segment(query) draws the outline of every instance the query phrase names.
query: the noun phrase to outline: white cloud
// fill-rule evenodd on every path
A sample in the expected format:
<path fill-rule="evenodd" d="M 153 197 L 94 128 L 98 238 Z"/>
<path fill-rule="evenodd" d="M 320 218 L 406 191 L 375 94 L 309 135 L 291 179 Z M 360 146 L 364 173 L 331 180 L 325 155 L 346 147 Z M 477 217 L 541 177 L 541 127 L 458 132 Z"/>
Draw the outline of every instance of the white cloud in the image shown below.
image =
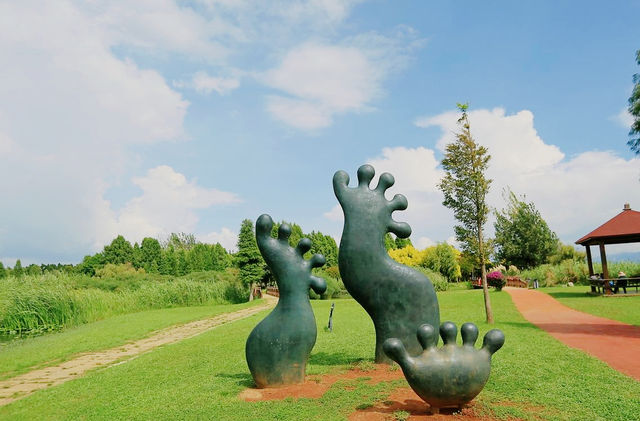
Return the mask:
<path fill-rule="evenodd" d="M 376 89 L 377 77 L 364 53 L 355 48 L 312 44 L 306 44 L 291 51 L 287 54 L 278 68 L 267 73 L 265 80 L 270 86 L 283 90 L 289 94 L 323 104 L 338 110 L 358 109 L 371 99 Z"/>
<path fill-rule="evenodd" d="M 557 146 L 545 144 L 543 140 L 539 137 L 533 123 L 533 113 L 527 110 L 523 110 L 513 115 L 506 115 L 504 108 L 495 108 L 491 110 L 476 110 L 469 113 L 472 135 L 479 143 L 488 148 L 492 157 L 491 168 L 497 171 L 511 171 L 520 173 L 531 171 L 538 171 L 558 163 L 563 159 L 564 155 Z M 442 128 L 442 137 L 438 140 L 437 147 L 440 151 L 444 151 L 446 145 L 455 139 L 454 133 L 458 131 L 457 120 L 460 114 L 455 111 L 449 111 L 433 117 L 423 117 L 416 119 L 415 124 L 419 127 L 427 127 L 436 126 Z"/>
<path fill-rule="evenodd" d="M 6 3 L 0 5 L 0 61 L 13 64 L 3 68 L 3 80 L 0 84 L 0 107 L 3 111 L 0 130 L 23 146 L 41 143 L 40 139 L 50 137 L 52 133 L 67 133 L 56 140 L 65 144 L 92 142 L 111 144 L 115 142 L 151 142 L 176 138 L 183 134 L 182 123 L 188 103 L 169 87 L 156 71 L 139 69 L 133 62 L 116 58 L 110 50 L 106 34 L 96 29 L 91 22 L 68 3 L 61 0 L 54 5 L 41 5 L 33 9 L 28 2 Z"/>
<path fill-rule="evenodd" d="M 436 245 L 436 242 L 435 242 L 429 238 L 422 236 L 424 237 L 419 237 L 414 243 L 413 241 L 414 247 L 415 247 L 419 250 L 420 250 Z"/>
<path fill-rule="evenodd" d="M 53 259 L 76 262 L 81 254 L 93 251 L 104 239 L 104 232 L 116 229 L 114 212 L 105 198 L 106 193 L 130 168 L 135 159 L 128 151 L 130 144 L 151 143 L 184 138 L 183 122 L 188 103 L 170 87 L 158 72 L 140 68 L 134 62 L 116 57 L 111 50 L 112 41 L 109 33 L 70 2 L 43 3 L 26 1 L 0 3 L 0 62 L 12 64 L 3 68 L 0 84 L 0 143 L 4 161 L 0 168 L 0 190 L 12 200 L 0 209 L 0 255 L 16 255 L 32 260 Z"/>
<path fill-rule="evenodd" d="M 612 117 L 610 118 L 624 128 L 629 129 L 630 129 L 634 121 L 634 117 L 629 113 L 626 107 L 619 112 L 619 113 Z"/>
<path fill-rule="evenodd" d="M 510 115 L 498 108 L 493 110 L 476 110 L 469 114 L 472 132 L 478 142 L 487 147 L 492 156 L 487 174 L 493 181 L 488 201 L 492 208 L 501 208 L 505 205 L 500 193 L 507 185 L 517 194 L 525 194 L 528 201 L 532 201 L 553 230 L 567 243 L 571 243 L 618 213 L 626 201 L 640 209 L 640 190 L 636 188 L 638 181 L 639 158 L 625 159 L 607 151 L 588 151 L 567 159 L 558 147 L 545 143 L 534 128 L 532 113 L 526 110 Z M 409 209 L 393 214 L 396 220 L 409 222 L 418 245 L 429 244 L 424 238 L 451 242 L 455 221 L 450 210 L 442 205 L 442 194 L 434 187 L 443 173 L 429 148 L 384 148 L 380 157 L 370 159 L 378 175 L 386 170 L 396 177 L 396 185 L 391 188 L 387 197 L 394 193 L 403 193 L 408 197 Z M 442 136 L 437 144 L 441 151 L 453 137 L 452 132 L 456 130 L 457 113 L 453 111 L 415 121 L 420 127 L 437 126 L 442 129 Z M 487 226 L 488 234 L 492 234 L 492 219 Z"/>
<path fill-rule="evenodd" d="M 376 170 L 378 176 L 384 172 L 389 172 L 393 174 L 396 181 L 396 186 L 390 191 L 417 192 L 424 192 L 433 193 L 438 192 L 437 184 L 444 174 L 442 170 L 438 168 L 439 163 L 436 159 L 432 149 L 421 147 L 414 148 L 398 147 L 393 148 L 383 148 L 381 157 L 373 159 L 369 159 L 368 163 L 372 165 Z M 402 163 L 402 165 L 397 165 L 397 163 Z"/>
<path fill-rule="evenodd" d="M 274 95 L 268 99 L 268 109 L 277 118 L 289 124 L 294 123 L 298 119 L 304 123 L 297 123 L 297 127 L 311 129 L 321 128 L 330 125 L 332 114 L 363 110 L 379 90 L 380 76 L 364 54 L 356 48 L 313 44 L 306 44 L 288 52 L 279 67 L 268 72 L 264 79 L 267 84 L 285 92 L 297 99 L 290 99 Z"/>
<path fill-rule="evenodd" d="M 324 213 L 323 216 L 328 219 L 332 221 L 343 221 L 344 216 L 341 208 L 340 205 L 336 205 L 329 211 Z"/>
<path fill-rule="evenodd" d="M 217 15 L 205 16 L 186 6 L 182 6 L 174 0 L 139 0 L 132 2 L 121 0 L 97 0 L 89 3 L 80 1 L 74 2 L 78 9 L 98 28 L 106 35 L 109 42 L 114 45 L 123 45 L 127 47 L 160 54 L 171 52 L 182 54 L 210 62 L 221 63 L 225 61 L 229 51 L 222 41 L 226 39 L 242 38 L 242 31 L 229 21 L 221 18 Z"/>
<path fill-rule="evenodd" d="M 143 191 L 142 195 L 130 200 L 122 210 L 115 209 L 107 199 L 116 187 L 126 185 L 127 174 L 140 173 L 140 158 L 131 152 L 131 145 L 179 140 L 187 137 L 183 125 L 189 103 L 169 85 L 158 71 L 143 67 L 137 62 L 152 63 L 175 58 L 196 63 L 207 70 L 196 74 L 189 82 L 199 92 L 225 94 L 238 87 L 239 81 L 229 63 L 233 59 L 258 49 L 267 57 L 301 41 L 291 33 L 304 28 L 306 36 L 327 35 L 346 18 L 357 1 L 328 0 L 265 2 L 216 0 L 187 3 L 170 0 L 145 0 L 133 2 L 97 0 L 89 2 L 64 0 L 48 3 L 26 0 L 0 3 L 0 62 L 5 63 L 0 80 L 0 189 L 10 200 L 0 211 L 0 254 L 39 261 L 44 257 L 75 262 L 80 255 L 99 248 L 111 233 L 124 232 L 136 236 L 193 227 L 197 219 L 196 210 L 213 205 L 212 190 L 203 188 L 167 167 L 156 168 L 143 177 L 134 180 Z M 177 199 L 178 203 L 162 203 L 162 198 Z M 168 182 L 182 179 L 177 186 Z"/>
<path fill-rule="evenodd" d="M 203 242 L 212 244 L 219 243 L 226 249 L 233 252 L 236 251 L 237 247 L 238 234 L 230 229 L 225 227 L 223 227 L 220 232 L 211 232 L 207 234 L 197 237 Z"/>
<path fill-rule="evenodd" d="M 6 156 L 12 152 L 12 151 L 15 147 L 15 142 L 5 134 L 1 132 L 0 133 L 0 155 L 2 155 Z"/>
<path fill-rule="evenodd" d="M 198 186 L 195 180 L 188 181 L 183 174 L 178 173 L 168 166 L 164 165 L 149 170 L 145 176 L 133 178 L 132 182 L 142 190 L 142 194 L 130 200 L 120 212 L 112 228 L 103 234 L 103 241 L 107 241 L 113 238 L 118 234 L 122 234 L 132 241 L 139 241 L 145 237 L 156 237 L 174 232 L 195 232 L 196 226 L 199 219 L 194 210 L 208 208 L 214 205 L 227 204 L 238 202 L 238 198 L 235 194 Z"/>
<path fill-rule="evenodd" d="M 191 79 L 187 81 L 181 80 L 173 82 L 173 86 L 177 88 L 190 88 L 203 95 L 207 95 L 215 91 L 221 95 L 225 95 L 236 89 L 240 86 L 240 82 L 238 78 L 234 77 L 223 77 L 211 76 L 202 70 L 194 74 Z"/>
<path fill-rule="evenodd" d="M 394 38 L 387 37 L 374 33 L 363 34 L 344 40 L 339 46 L 312 42 L 300 45 L 288 51 L 278 66 L 265 73 L 261 78 L 267 85 L 283 92 L 289 96 L 272 95 L 267 98 L 267 109 L 276 118 L 297 128 L 312 130 L 326 127 L 331 124 L 334 116 L 350 112 L 364 112 L 372 109 L 371 103 L 382 94 L 382 84 L 386 76 L 391 72 L 402 68 L 406 62 L 411 51 L 421 45 L 409 28 L 402 28 Z"/>
<path fill-rule="evenodd" d="M 363 1 L 361 0 L 311 0 L 309 1 L 301 1 L 287 2 L 289 7 L 283 7 L 279 5 L 272 5 L 272 9 L 275 13 L 279 13 L 291 20 L 299 21 L 314 20 L 318 20 L 326 22 L 330 24 L 335 24 L 344 20 L 354 5 Z"/>
<path fill-rule="evenodd" d="M 456 240 L 455 235 L 453 235 L 446 239 L 446 243 L 447 243 L 457 249 L 460 250 L 462 249 L 462 245 Z"/>
<path fill-rule="evenodd" d="M 235 78 L 214 77 L 210 76 L 204 72 L 197 72 L 192 79 L 194 89 L 200 93 L 204 94 L 208 94 L 214 91 L 221 95 L 226 94 L 239 87 L 239 80 Z"/>
<path fill-rule="evenodd" d="M 205 6 L 210 14 L 224 17 L 229 21 L 233 22 L 239 33 L 247 40 L 272 42 L 290 37 L 293 30 L 302 30 L 310 36 L 315 33 L 326 34 L 331 32 L 347 18 L 354 6 L 364 0 L 271 0 L 267 2 L 250 0 L 198 0 L 199 3 Z"/>

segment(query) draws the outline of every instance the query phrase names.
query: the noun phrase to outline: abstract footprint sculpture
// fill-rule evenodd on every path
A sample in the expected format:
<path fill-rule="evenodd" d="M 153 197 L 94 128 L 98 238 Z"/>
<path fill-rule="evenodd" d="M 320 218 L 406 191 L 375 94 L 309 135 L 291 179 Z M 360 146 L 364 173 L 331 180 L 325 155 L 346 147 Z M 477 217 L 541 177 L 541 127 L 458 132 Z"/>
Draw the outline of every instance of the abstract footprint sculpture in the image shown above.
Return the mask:
<path fill-rule="evenodd" d="M 423 349 L 422 354 L 412 357 L 407 351 L 402 341 L 396 338 L 387 339 L 383 346 L 388 356 L 400 365 L 409 384 L 416 393 L 431 406 L 432 412 L 437 413 L 441 407 L 460 407 L 474 398 L 483 388 L 489 378 L 492 355 L 503 346 L 505 339 L 504 334 L 498 329 L 491 330 L 484 336 L 482 348 L 478 350 L 473 347 L 478 337 L 478 328 L 472 323 L 466 323 L 461 326 L 462 346 L 456 346 L 457 326 L 451 322 L 446 322 L 439 328 L 444 344 L 441 348 L 436 348 L 438 336 L 434 328 L 428 324 L 422 325 L 417 331 L 417 337 Z"/>
<path fill-rule="evenodd" d="M 357 170 L 358 184 L 355 188 L 348 187 L 349 175 L 343 171 L 336 172 L 333 178 L 334 192 L 343 210 L 345 218 L 339 253 L 339 269 L 346 288 L 353 298 L 362 305 L 373 320 L 376 333 L 375 362 L 392 363 L 383 351 L 383 343 L 390 338 L 399 338 L 405 345 L 410 353 L 415 354 L 422 351 L 414 332 L 424 323 L 439 326 L 439 308 L 434 288 L 429 279 L 419 272 L 407 266 L 398 263 L 390 258 L 385 248 L 384 237 L 388 231 L 401 238 L 407 238 L 412 231 L 408 224 L 394 221 L 391 216 L 394 211 L 407 209 L 407 199 L 402 195 L 397 195 L 389 202 L 384 195 L 385 191 L 394 184 L 394 177 L 388 173 L 382 174 L 376 188 L 372 190 L 369 185 L 375 173 L 374 167 L 364 164 Z"/>
<path fill-rule="evenodd" d="M 296 248 L 292 248 L 288 242 L 291 232 L 290 226 L 283 223 L 279 228 L 277 240 L 271 237 L 273 222 L 269 215 L 261 215 L 256 222 L 256 237 L 258 246 L 278 285 L 280 297 L 275 309 L 254 328 L 247 339 L 246 348 L 246 357 L 249 368 L 257 386 L 262 388 L 303 382 L 308 357 L 315 343 L 317 334 L 315 318 L 309 300 L 308 291 L 310 287 L 319 295 L 326 290 L 326 282 L 322 279 L 311 275 L 311 269 L 325 264 L 323 255 L 316 254 L 306 261 L 303 256 L 311 247 L 311 241 L 307 238 L 301 239 Z"/>

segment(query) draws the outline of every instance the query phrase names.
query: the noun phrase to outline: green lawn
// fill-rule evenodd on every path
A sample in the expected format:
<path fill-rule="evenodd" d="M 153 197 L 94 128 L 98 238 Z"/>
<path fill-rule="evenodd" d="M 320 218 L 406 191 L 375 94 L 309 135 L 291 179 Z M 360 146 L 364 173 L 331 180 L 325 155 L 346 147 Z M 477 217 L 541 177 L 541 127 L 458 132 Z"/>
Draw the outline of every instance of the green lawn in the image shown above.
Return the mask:
<path fill-rule="evenodd" d="M 289 420 L 344 420 L 356 407 L 385 399 L 390 391 L 405 381 L 373 385 L 357 380 L 336 383 L 322 398 L 249 403 L 239 400 L 236 394 L 253 383 L 244 358 L 244 346 L 247 335 L 266 312 L 218 328 L 193 338 L 157 349 L 125 364 L 90 372 L 85 377 L 45 390 L 1 408 L 0 419 L 23 420 L 44 419 L 142 419 Z M 502 418 L 515 417 L 533 420 L 630 420 L 637 416 L 640 405 L 640 383 L 613 370 L 600 361 L 563 345 L 524 320 L 516 310 L 506 292 L 491 292 L 497 325 L 506 335 L 506 345 L 494 355 L 492 374 L 487 386 L 477 399 L 479 408 Z M 314 374 L 338 370 L 358 361 L 372 359 L 374 344 L 373 326 L 365 312 L 353 300 L 337 300 L 334 316 L 334 333 L 323 331 L 329 312 L 330 301 L 313 301 L 319 326 L 317 344 L 311 356 L 308 372 Z M 458 325 L 466 321 L 476 321 L 483 335 L 490 327 L 484 323 L 482 291 L 440 292 L 442 320 L 454 320 Z"/>
<path fill-rule="evenodd" d="M 538 290 L 548 294 L 563 304 L 567 306 L 580 311 L 598 316 L 615 320 L 634 325 L 640 325 L 640 296 L 619 296 L 609 297 L 590 295 L 586 293 L 591 290 L 589 286 L 576 286 L 574 287 L 556 287 L 542 288 Z M 628 292 L 635 292 L 635 288 L 628 288 Z"/>
<path fill-rule="evenodd" d="M 244 308 L 254 305 L 262 301 L 256 301 L 252 303 L 188 307 L 184 307 L 145 311 L 116 316 L 96 322 L 67 329 L 61 332 L 48 334 L 40 336 L 16 340 L 6 343 L 0 343 L 0 380 L 8 378 L 32 369 L 61 362 L 67 360 L 75 354 L 111 348 L 145 337 L 151 332 L 177 324 L 181 324 L 195 320 L 214 316 L 219 314 Z"/>

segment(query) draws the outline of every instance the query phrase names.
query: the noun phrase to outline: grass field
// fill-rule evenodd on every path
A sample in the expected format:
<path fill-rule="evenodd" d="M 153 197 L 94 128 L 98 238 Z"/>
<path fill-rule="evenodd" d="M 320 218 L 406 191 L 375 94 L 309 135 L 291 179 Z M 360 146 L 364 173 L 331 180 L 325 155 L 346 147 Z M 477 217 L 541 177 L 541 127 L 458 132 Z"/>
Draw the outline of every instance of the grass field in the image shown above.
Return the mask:
<path fill-rule="evenodd" d="M 30 334 L 54 331 L 93 322 L 118 315 L 156 309 L 235 303 L 241 303 L 247 300 L 248 295 L 232 271 L 222 272 L 210 271 L 193 273 L 180 277 L 172 277 L 150 274 L 139 274 L 109 278 L 97 278 L 79 274 L 53 273 L 42 275 L 6 278 L 0 280 L 0 334 Z"/>
<path fill-rule="evenodd" d="M 573 287 L 558 287 L 542 288 L 538 290 L 548 294 L 563 304 L 574 309 L 597 316 L 611 319 L 634 325 L 640 325 L 640 296 L 619 296 L 609 297 L 589 295 L 586 293 L 591 290 L 589 286 L 577 286 Z M 629 292 L 635 292 L 635 288 L 630 288 Z"/>
<path fill-rule="evenodd" d="M 40 392 L 1 408 L 0 419 L 23 420 L 44 419 L 142 419 L 289 420 L 343 420 L 357 407 L 385 399 L 393 388 L 406 383 L 398 381 L 373 385 L 357 380 L 336 383 L 322 398 L 249 403 L 237 399 L 238 393 L 253 384 L 244 357 L 244 343 L 249 332 L 266 313 L 217 328 L 201 335 L 145 354 L 126 364 L 93 371 L 84 377 Z M 515 417 L 534 420 L 628 420 L 637 418 L 640 402 L 640 383 L 611 369 L 603 363 L 580 352 L 568 348 L 525 321 L 516 310 L 506 292 L 491 292 L 497 325 L 506 335 L 506 345 L 494 355 L 492 374 L 487 386 L 477 399 L 479 409 L 500 418 Z M 319 325 L 317 344 L 310 358 L 308 373 L 317 374 L 343 369 L 358 361 L 372 361 L 374 338 L 372 322 L 353 300 L 337 300 L 334 316 L 334 333 L 324 331 L 330 304 L 329 300 L 312 302 Z M 442 319 L 457 322 L 473 321 L 478 324 L 482 334 L 491 328 L 484 323 L 482 291 L 453 291 L 439 294 Z M 60 334 L 51 334 L 52 345 Z M 91 331 L 96 324 L 84 326 Z"/>
<path fill-rule="evenodd" d="M 111 348 L 142 338 L 152 332 L 166 327 L 245 308 L 255 305 L 258 301 L 252 303 L 174 308 L 157 310 L 151 310 L 130 314 L 116 316 L 97 322 L 68 329 L 63 332 L 16 340 L 5 343 L 0 343 L 0 380 L 17 375 L 35 368 L 54 364 L 67 360 L 75 354 Z"/>

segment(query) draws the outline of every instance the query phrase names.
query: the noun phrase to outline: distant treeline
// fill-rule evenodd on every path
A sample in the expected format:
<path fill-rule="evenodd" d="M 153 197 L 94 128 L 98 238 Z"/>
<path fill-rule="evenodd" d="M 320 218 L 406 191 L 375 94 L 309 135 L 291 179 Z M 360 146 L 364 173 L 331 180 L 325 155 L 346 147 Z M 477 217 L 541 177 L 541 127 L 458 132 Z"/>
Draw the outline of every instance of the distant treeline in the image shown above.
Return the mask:
<path fill-rule="evenodd" d="M 208 271 L 221 271 L 234 266 L 242 267 L 243 261 L 242 256 L 243 240 L 238 239 L 239 253 L 230 253 L 220 243 L 212 244 L 198 242 L 194 234 L 173 233 L 165 240 L 147 237 L 140 242 L 132 243 L 120 234 L 99 253 L 85 256 L 79 264 L 33 264 L 23 267 L 19 258 L 13 268 L 4 266 L 0 261 L 0 278 L 30 276 L 56 272 L 71 274 L 75 273 L 96 276 L 106 265 L 116 265 L 129 264 L 136 269 L 143 269 L 146 273 L 163 275 L 182 276 L 193 272 Z M 308 254 L 320 253 L 326 257 L 326 267 L 337 267 L 338 248 L 334 238 L 317 231 L 305 234 L 298 224 L 291 223 L 292 230 L 290 242 L 295 246 L 301 238 L 308 237 L 312 242 L 312 247 Z M 252 223 L 251 228 L 242 235 L 251 236 L 248 240 L 255 248 L 260 265 L 262 280 L 269 280 L 270 274 L 257 250 Z M 275 224 L 273 235 L 277 237 L 277 228 L 285 221 Z"/>
<path fill-rule="evenodd" d="M 208 244 L 197 242 L 193 234 L 173 233 L 162 243 L 157 239 L 148 237 L 143 239 L 139 245 L 136 241 L 133 245 L 121 235 L 117 237 L 99 253 L 85 256 L 82 262 L 76 265 L 68 264 L 45 264 L 39 265 L 33 264 L 23 267 L 19 258 L 13 268 L 6 268 L 0 261 L 0 278 L 11 276 L 19 277 L 25 275 L 33 276 L 51 272 L 78 273 L 95 276 L 96 272 L 108 265 L 130 264 L 137 269 L 144 269 L 145 272 L 166 275 L 181 276 L 192 272 L 213 270 L 221 271 L 233 265 L 233 257 L 220 243 Z"/>
<path fill-rule="evenodd" d="M 117 237 L 99 253 L 91 256 L 86 256 L 77 267 L 79 272 L 93 276 L 97 270 L 108 264 L 122 264 L 129 263 L 137 269 L 143 269 L 148 273 L 179 276 L 198 271 L 215 270 L 219 271 L 231 266 L 233 262 L 232 256 L 220 243 L 208 244 L 197 242 L 193 234 L 173 233 L 162 243 L 157 239 L 148 237 L 143 239 L 139 245 L 136 241 L 133 245 L 121 235 Z"/>

